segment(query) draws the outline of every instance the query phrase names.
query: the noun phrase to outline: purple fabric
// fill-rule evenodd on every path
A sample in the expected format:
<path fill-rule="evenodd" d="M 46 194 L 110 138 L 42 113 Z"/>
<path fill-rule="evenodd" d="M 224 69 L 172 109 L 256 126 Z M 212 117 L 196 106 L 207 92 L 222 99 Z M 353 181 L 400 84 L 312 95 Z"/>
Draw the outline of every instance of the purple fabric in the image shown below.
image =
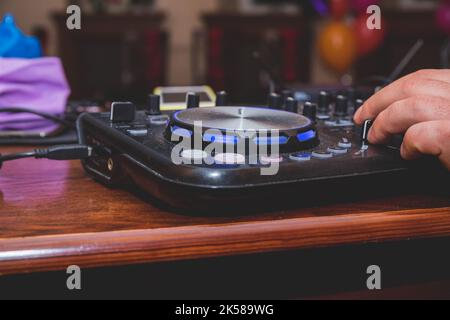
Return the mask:
<path fill-rule="evenodd" d="M 55 115 L 60 115 L 64 113 L 67 101 L 70 91 L 60 59 L 51 57 L 53 58 L 24 59 L 6 58 L 0 58 L 0 109 L 6 107 L 21 107 L 48 113 Z M 10 114 L 0 113 L 0 130 L 32 130 L 55 126 L 47 121 L 41 121 L 41 118 L 30 114 Z"/>

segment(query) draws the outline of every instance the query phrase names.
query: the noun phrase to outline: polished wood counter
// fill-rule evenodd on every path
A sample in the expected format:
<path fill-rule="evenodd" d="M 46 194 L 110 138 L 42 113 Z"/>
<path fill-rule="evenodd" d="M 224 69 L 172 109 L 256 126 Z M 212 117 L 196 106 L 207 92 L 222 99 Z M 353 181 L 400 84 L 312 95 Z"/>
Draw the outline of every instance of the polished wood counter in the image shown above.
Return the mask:
<path fill-rule="evenodd" d="M 121 190 L 111 190 L 93 181 L 86 176 L 79 162 L 53 162 L 45 160 L 25 159 L 4 164 L 0 172 L 0 274 L 13 274 L 39 271 L 62 270 L 73 263 L 82 267 L 109 266 L 203 258 L 296 249 L 336 246 L 346 244 L 357 244 L 395 240 L 445 237 L 450 236 L 450 196 L 410 194 L 399 196 L 386 196 L 352 202 L 346 202 L 254 215 L 238 216 L 247 213 L 236 207 L 236 216 L 228 217 L 189 216 L 166 211 L 140 196 Z M 0 148 L 1 153 L 18 152 L 25 148 Z"/>

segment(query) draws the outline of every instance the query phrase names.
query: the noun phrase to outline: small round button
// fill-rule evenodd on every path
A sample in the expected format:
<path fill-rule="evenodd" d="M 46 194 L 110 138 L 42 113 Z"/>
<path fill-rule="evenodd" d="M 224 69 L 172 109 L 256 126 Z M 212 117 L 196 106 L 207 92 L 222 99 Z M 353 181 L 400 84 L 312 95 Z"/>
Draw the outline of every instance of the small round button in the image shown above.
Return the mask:
<path fill-rule="evenodd" d="M 129 129 L 131 130 L 127 130 L 127 133 L 132 136 L 135 137 L 144 137 L 148 135 L 148 130 L 146 129 Z"/>
<path fill-rule="evenodd" d="M 149 117 L 149 121 L 151 124 L 158 125 L 164 125 L 168 123 L 170 119 L 168 118 L 170 117 L 163 115 L 165 116 L 153 116 Z"/>
<path fill-rule="evenodd" d="M 326 120 L 330 119 L 330 116 L 326 114 L 318 114 L 317 117 L 317 119 L 322 120 Z"/>
<path fill-rule="evenodd" d="M 231 165 L 245 164 L 245 158 L 243 155 L 234 153 L 218 153 L 214 158 L 216 164 Z"/>
<path fill-rule="evenodd" d="M 316 151 L 312 153 L 312 157 L 318 159 L 328 159 L 333 158 L 333 153 L 326 151 Z"/>
<path fill-rule="evenodd" d="M 330 152 L 337 155 L 344 154 L 345 154 L 349 151 L 348 150 L 347 148 L 343 148 L 338 146 L 328 147 L 328 152 Z"/>
<path fill-rule="evenodd" d="M 187 160 L 191 160 L 195 161 L 196 160 L 198 161 L 207 158 L 207 154 L 205 151 L 201 150 L 190 149 L 188 150 L 183 150 L 181 154 L 181 157 Z"/>
<path fill-rule="evenodd" d="M 306 161 L 310 161 L 311 159 L 311 153 L 297 153 L 290 155 L 290 159 L 294 161 L 300 161 L 298 162 Z"/>
<path fill-rule="evenodd" d="M 260 162 L 265 165 L 275 163 L 280 163 L 284 161 L 283 157 L 279 156 L 261 156 L 260 158 Z"/>
<path fill-rule="evenodd" d="M 352 147 L 352 143 L 346 138 L 343 138 L 338 144 L 339 147 L 349 149 Z"/>

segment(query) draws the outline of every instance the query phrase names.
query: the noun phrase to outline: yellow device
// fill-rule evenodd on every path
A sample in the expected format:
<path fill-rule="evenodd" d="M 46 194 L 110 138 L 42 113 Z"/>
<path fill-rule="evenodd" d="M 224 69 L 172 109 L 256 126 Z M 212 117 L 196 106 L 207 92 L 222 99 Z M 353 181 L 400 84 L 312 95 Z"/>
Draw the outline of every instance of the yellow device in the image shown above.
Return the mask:
<path fill-rule="evenodd" d="M 208 86 L 179 86 L 175 87 L 158 87 L 154 89 L 154 94 L 161 96 L 161 111 L 168 111 L 183 110 L 187 108 L 186 104 L 186 100 L 188 93 L 195 93 L 199 94 L 200 98 L 200 107 L 215 107 L 216 95 L 212 88 Z"/>

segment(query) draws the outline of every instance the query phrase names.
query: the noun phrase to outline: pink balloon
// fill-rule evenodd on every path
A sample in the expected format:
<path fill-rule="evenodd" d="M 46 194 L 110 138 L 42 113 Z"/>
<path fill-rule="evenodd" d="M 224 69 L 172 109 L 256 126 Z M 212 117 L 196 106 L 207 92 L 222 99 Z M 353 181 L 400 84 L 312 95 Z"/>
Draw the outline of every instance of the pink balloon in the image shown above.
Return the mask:
<path fill-rule="evenodd" d="M 436 22 L 438 26 L 440 29 L 448 34 L 450 34 L 450 3 L 446 2 L 441 5 L 438 10 L 436 14 Z"/>
<path fill-rule="evenodd" d="M 367 28 L 367 16 L 363 14 L 354 21 L 353 25 L 356 38 L 358 42 L 358 52 L 359 56 L 364 56 L 369 54 L 377 50 L 382 44 L 385 38 L 386 30 L 384 21 L 383 21 L 381 30 L 371 30 Z"/>
<path fill-rule="evenodd" d="M 379 0 L 352 0 L 352 5 L 354 9 L 358 14 L 362 13 L 366 13 L 369 6 L 374 5 L 379 3 Z"/>

